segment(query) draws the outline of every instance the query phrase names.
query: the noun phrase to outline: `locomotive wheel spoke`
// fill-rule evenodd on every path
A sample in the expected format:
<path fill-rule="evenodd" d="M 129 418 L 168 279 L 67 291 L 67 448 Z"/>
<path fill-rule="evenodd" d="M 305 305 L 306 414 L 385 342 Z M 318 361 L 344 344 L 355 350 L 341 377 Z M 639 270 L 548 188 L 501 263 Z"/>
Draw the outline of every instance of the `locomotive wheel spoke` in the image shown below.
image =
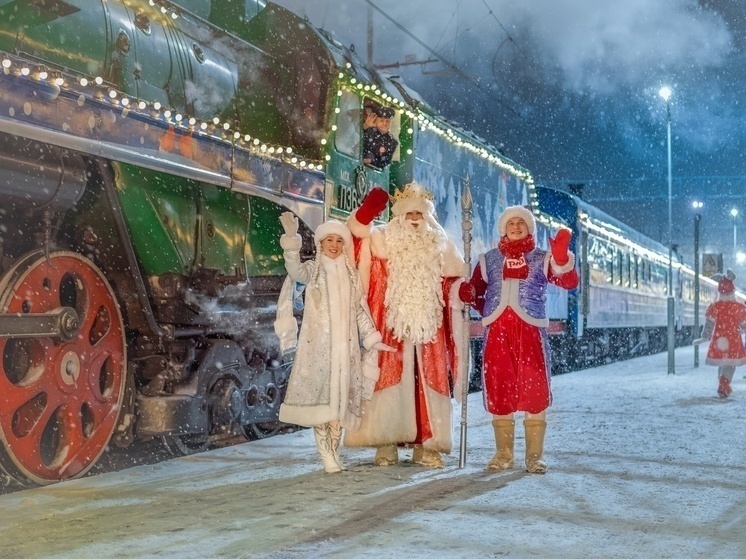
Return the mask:
<path fill-rule="evenodd" d="M 115 296 L 103 275 L 90 261 L 74 253 L 58 252 L 46 257 L 38 253 L 21 259 L 0 282 L 0 313 L 44 313 L 61 306 L 73 307 L 79 315 L 79 325 L 76 336 L 67 342 L 48 338 L 0 339 L 0 389 L 7 397 L 0 414 L 0 440 L 5 454 L 0 453 L 0 461 L 9 462 L 22 478 L 39 483 L 49 483 L 82 475 L 95 464 L 110 439 L 117 422 L 126 380 L 124 329 Z"/>

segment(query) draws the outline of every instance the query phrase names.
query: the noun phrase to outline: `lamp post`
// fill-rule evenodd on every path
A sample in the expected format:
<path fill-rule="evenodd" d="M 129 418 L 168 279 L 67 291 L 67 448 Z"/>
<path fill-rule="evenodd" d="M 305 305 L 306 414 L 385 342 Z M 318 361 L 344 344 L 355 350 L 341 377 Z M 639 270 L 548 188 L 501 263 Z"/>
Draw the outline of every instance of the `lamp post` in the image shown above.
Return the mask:
<path fill-rule="evenodd" d="M 694 336 L 699 338 L 699 303 L 700 297 L 699 266 L 700 262 L 699 253 L 699 241 L 701 214 L 697 211 L 694 220 Z M 694 345 L 694 366 L 696 369 L 699 365 L 699 345 Z M 699 210 L 703 207 L 703 203 L 699 201 L 694 201 L 692 205 L 695 210 Z"/>
<path fill-rule="evenodd" d="M 737 224 L 736 220 L 739 213 L 738 208 L 732 208 L 730 213 L 733 218 L 733 256 L 732 254 L 733 262 L 734 267 L 736 263 L 737 247 Z"/>
<path fill-rule="evenodd" d="M 667 326 L 668 369 L 667 374 L 675 374 L 675 358 L 674 307 L 673 284 L 672 247 L 672 175 L 671 152 L 671 128 L 670 105 L 669 101 L 672 91 L 668 86 L 664 86 L 659 91 L 659 95 L 666 101 L 667 145 L 668 189 L 668 267 Z"/>

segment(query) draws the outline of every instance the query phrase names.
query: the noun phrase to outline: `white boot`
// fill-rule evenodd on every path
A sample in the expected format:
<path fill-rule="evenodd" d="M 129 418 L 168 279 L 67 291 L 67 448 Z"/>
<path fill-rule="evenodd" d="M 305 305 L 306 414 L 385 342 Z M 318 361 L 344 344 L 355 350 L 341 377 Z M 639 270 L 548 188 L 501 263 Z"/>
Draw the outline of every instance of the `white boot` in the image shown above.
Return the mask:
<path fill-rule="evenodd" d="M 339 454 L 339 449 L 342 436 L 342 427 L 339 421 L 331 421 L 327 424 L 327 428 L 331 442 L 331 449 L 334 459 L 342 470 L 348 470 L 341 461 Z"/>
<path fill-rule="evenodd" d="M 526 449 L 525 456 L 526 470 L 530 473 L 544 474 L 547 470 L 546 462 L 543 459 L 543 445 L 546 428 L 546 420 L 536 419 L 524 419 L 525 439 Z"/>
<path fill-rule="evenodd" d="M 327 424 L 323 424 L 318 426 L 314 426 L 313 429 L 317 447 L 321 458 L 325 473 L 336 473 L 342 471 L 342 469 L 335 459 L 332 451 L 331 442 L 331 438 L 328 431 Z"/>

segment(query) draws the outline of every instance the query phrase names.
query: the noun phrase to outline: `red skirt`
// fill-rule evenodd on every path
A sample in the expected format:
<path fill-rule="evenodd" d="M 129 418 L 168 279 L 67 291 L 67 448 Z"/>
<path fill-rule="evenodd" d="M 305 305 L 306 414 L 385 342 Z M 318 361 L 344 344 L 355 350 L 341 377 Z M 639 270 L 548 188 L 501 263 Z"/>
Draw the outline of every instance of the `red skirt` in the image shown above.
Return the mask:
<path fill-rule="evenodd" d="M 546 346 L 540 328 L 525 323 L 509 306 L 494 323 L 489 325 L 485 337 L 483 365 L 483 395 L 485 407 L 490 414 L 497 415 L 505 415 L 519 411 L 537 414 L 548 408 L 551 402 L 550 375 L 547 367 Z"/>

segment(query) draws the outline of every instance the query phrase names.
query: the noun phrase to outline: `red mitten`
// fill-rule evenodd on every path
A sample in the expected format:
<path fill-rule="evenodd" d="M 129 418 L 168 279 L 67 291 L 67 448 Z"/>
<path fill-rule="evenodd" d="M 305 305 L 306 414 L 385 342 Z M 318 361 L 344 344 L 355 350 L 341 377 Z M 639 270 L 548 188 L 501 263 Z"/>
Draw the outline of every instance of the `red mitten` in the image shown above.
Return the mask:
<path fill-rule="evenodd" d="M 462 302 L 469 304 L 473 304 L 476 299 L 476 290 L 474 286 L 467 282 L 465 282 L 460 285 L 459 290 L 459 297 Z"/>
<path fill-rule="evenodd" d="M 383 212 L 389 200 L 389 195 L 384 189 L 377 187 L 371 190 L 366 196 L 356 213 L 356 217 L 359 223 L 363 225 L 367 225 Z"/>
<path fill-rule="evenodd" d="M 554 239 L 550 238 L 549 241 L 551 248 L 552 257 L 557 265 L 562 266 L 566 264 L 569 260 L 568 250 L 572 234 L 568 229 L 561 229 Z"/>

